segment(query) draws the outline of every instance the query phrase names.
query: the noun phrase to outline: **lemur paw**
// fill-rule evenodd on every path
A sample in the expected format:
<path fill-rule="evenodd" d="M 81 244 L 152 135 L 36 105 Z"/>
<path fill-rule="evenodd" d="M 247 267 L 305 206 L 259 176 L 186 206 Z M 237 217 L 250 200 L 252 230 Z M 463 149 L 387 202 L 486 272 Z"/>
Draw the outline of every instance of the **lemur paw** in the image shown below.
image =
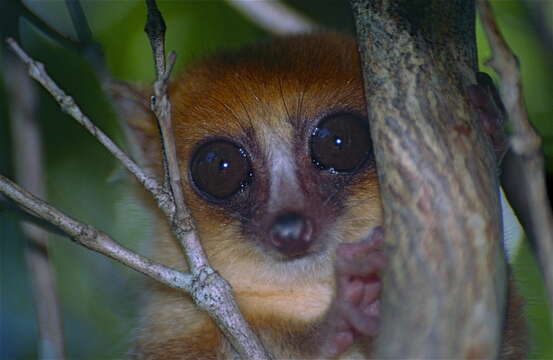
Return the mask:
<path fill-rule="evenodd" d="M 376 227 L 368 237 L 357 242 L 338 245 L 336 253 L 336 296 L 332 304 L 322 327 L 323 337 L 321 344 L 321 357 L 334 357 L 346 351 L 353 343 L 356 337 L 361 336 L 374 337 L 377 333 L 379 322 L 379 304 L 378 299 L 381 287 L 379 273 L 387 262 L 381 248 L 384 233 L 382 227 Z"/>
<path fill-rule="evenodd" d="M 484 129 L 490 138 L 499 164 L 508 148 L 507 140 L 503 128 L 506 118 L 505 110 L 496 87 L 491 77 L 487 74 L 479 71 L 476 75 L 477 80 L 477 84 L 468 86 L 467 91 L 468 97 L 471 103 L 478 113 L 479 119 L 482 124 Z"/>

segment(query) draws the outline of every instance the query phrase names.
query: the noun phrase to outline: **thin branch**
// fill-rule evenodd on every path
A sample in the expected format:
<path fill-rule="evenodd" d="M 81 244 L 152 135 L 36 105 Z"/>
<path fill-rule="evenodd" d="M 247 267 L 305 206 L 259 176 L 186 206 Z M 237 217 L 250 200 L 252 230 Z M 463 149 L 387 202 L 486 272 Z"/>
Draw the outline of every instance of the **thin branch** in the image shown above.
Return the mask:
<path fill-rule="evenodd" d="M 151 0 L 146 0 L 147 12 L 147 18 L 144 30 L 147 33 L 153 53 L 156 73 L 156 78 L 164 77 L 165 73 L 165 36 L 166 26 L 163 18 L 159 10 L 155 1 Z"/>
<path fill-rule="evenodd" d="M 192 273 L 207 265 L 204 253 L 196 233 L 194 225 L 189 211 L 185 206 L 179 167 L 171 118 L 171 106 L 167 93 L 168 82 L 175 60 L 175 54 L 171 53 L 169 57 L 169 66 L 166 68 L 165 57 L 165 24 L 154 0 L 146 0 L 148 12 L 145 29 L 151 44 L 156 72 L 156 80 L 154 84 L 154 95 L 151 100 L 151 109 L 157 119 L 162 136 L 163 154 L 166 177 L 166 182 L 169 186 L 174 199 L 176 211 L 172 219 L 173 231 L 188 257 L 188 264 Z M 185 225 L 180 228 L 179 224 Z"/>
<path fill-rule="evenodd" d="M 264 359 L 268 358 L 257 337 L 249 327 L 242 316 L 232 296 L 230 285 L 216 272 L 207 265 L 192 267 L 192 276 L 157 264 L 120 246 L 105 234 L 85 224 L 77 222 L 40 200 L 27 193 L 5 178 L 0 176 L 0 191 L 17 203 L 23 206 L 31 215 L 49 222 L 61 229 L 79 243 L 125 264 L 134 269 L 170 286 L 191 291 L 191 295 L 198 306 L 209 312 L 239 354 L 246 358 Z M 173 197 L 153 178 L 148 176 L 110 139 L 83 114 L 72 98 L 64 93 L 47 74 L 42 64 L 29 57 L 12 38 L 8 38 L 7 43 L 28 67 L 30 76 L 43 85 L 55 98 L 63 110 L 69 114 L 82 125 L 104 145 L 138 180 L 153 196 L 158 206 L 170 220 L 172 230 L 179 242 L 191 249 L 188 258 L 195 257 L 194 262 L 188 263 L 207 264 L 195 232 L 191 231 L 191 219 L 182 201 L 178 212 Z M 172 67 L 161 77 L 161 87 L 165 86 Z M 163 108 L 167 109 L 163 103 L 168 100 L 166 95 L 161 97 Z M 174 56 L 170 56 L 171 64 L 174 64 Z M 177 188 L 182 192 L 179 179 Z"/>
<path fill-rule="evenodd" d="M 161 210 L 170 215 L 174 212 L 174 203 L 171 197 L 158 183 L 154 178 L 146 175 L 141 168 L 106 135 L 99 128 L 95 126 L 76 104 L 72 97 L 66 95 L 48 75 L 42 63 L 36 61 L 29 57 L 13 39 L 7 38 L 7 43 L 28 67 L 30 76 L 39 82 L 56 100 L 60 105 L 62 110 L 70 115 L 94 136 L 122 163 L 153 196 Z M 108 252 L 103 252 L 107 249 L 96 250 L 128 265 L 134 269 L 157 279 L 173 287 L 182 288 L 169 280 L 155 277 L 155 266 L 162 266 L 155 264 L 151 270 L 146 269 L 152 263 L 148 260 L 123 248 L 108 237 L 109 241 L 105 247 L 112 249 Z M 45 217 L 43 213 L 37 212 L 31 212 L 34 216 L 48 221 L 55 225 L 72 237 L 72 233 L 55 221 Z M 99 233 L 102 239 L 108 236 L 90 228 Z M 21 202 L 6 194 L 11 199 L 21 204 Z M 25 206 L 27 210 L 33 210 L 31 206 Z M 80 242 L 84 246 L 90 247 L 84 242 Z M 174 275 L 175 279 L 179 280 L 179 276 Z M 83 227 L 88 225 L 78 223 Z M 52 212 L 57 210 L 52 208 Z"/>
<path fill-rule="evenodd" d="M 233 297 L 230 285 L 215 271 L 209 267 L 194 228 L 190 214 L 184 204 L 182 189 L 170 116 L 170 105 L 167 95 L 167 85 L 175 60 L 175 54 L 169 56 L 169 66 L 166 68 L 164 52 L 164 38 L 165 26 L 154 1 L 147 0 L 149 11 L 146 29 L 150 35 L 156 66 L 157 80 L 154 85 L 154 94 L 151 107 L 157 116 L 163 139 L 165 165 L 167 170 L 165 182 L 170 188 L 170 193 L 153 178 L 148 176 L 110 139 L 83 114 L 72 98 L 64 93 L 47 74 L 42 64 L 29 57 L 13 39 L 7 39 L 7 43 L 28 67 L 30 76 L 43 85 L 55 98 L 63 110 L 74 118 L 102 143 L 138 180 L 153 196 L 159 207 L 169 219 L 173 233 L 185 250 L 192 275 L 182 273 L 152 262 L 147 259 L 128 250 L 115 242 L 105 234 L 88 225 L 76 221 L 20 188 L 7 179 L 0 176 L 0 191 L 17 203 L 33 216 L 51 223 L 63 231 L 80 244 L 115 259 L 132 268 L 170 286 L 190 291 L 193 299 L 198 306 L 207 311 L 217 324 L 239 355 L 245 358 L 266 359 L 271 358 L 265 351 L 256 335 L 249 327 L 239 310 Z"/>
<path fill-rule="evenodd" d="M 156 80 L 154 84 L 154 95 L 151 99 L 151 110 L 155 114 L 161 134 L 162 142 L 162 149 L 165 171 L 165 184 L 169 185 L 175 206 L 175 212 L 169 216 L 172 231 L 181 246 L 185 251 L 188 265 L 194 277 L 192 296 L 195 303 L 210 315 L 239 355 L 244 359 L 266 359 L 270 358 L 256 335 L 251 329 L 240 312 L 232 294 L 231 288 L 227 281 L 209 266 L 198 236 L 190 213 L 185 204 L 173 130 L 171 116 L 171 104 L 167 95 L 168 83 L 175 61 L 176 56 L 174 52 L 169 53 L 168 65 L 165 61 L 165 24 L 155 0 L 146 0 L 148 14 L 145 29 L 151 44 L 156 73 Z"/>
<path fill-rule="evenodd" d="M 33 224 L 43 229 L 50 233 L 62 236 L 65 236 L 65 233 L 58 228 L 52 224 L 39 218 L 19 207 L 17 203 L 13 202 L 0 193 L 0 211 L 8 211 L 12 212 L 15 216 L 28 223 Z"/>
<path fill-rule="evenodd" d="M 271 33 L 280 35 L 287 34 L 308 32 L 314 30 L 317 25 L 307 18 L 279 0 L 265 1 L 226 0 L 226 2 L 240 12 L 250 20 L 262 28 Z"/>
<path fill-rule="evenodd" d="M 487 0 L 478 0 L 477 4 L 484 30 L 492 51 L 492 58 L 487 61 L 488 65 L 494 69 L 501 79 L 501 96 L 512 128 L 511 145 L 514 154 L 520 158 L 520 162 L 524 169 L 520 175 L 522 185 L 516 191 L 525 192 L 523 196 L 528 199 L 530 216 L 532 220 L 526 225 L 532 227 L 525 232 L 533 235 L 538 259 L 542 269 L 551 307 L 553 304 L 553 215 L 549 204 L 545 182 L 544 165 L 543 155 L 541 151 L 541 139 L 529 122 L 527 109 L 523 97 L 521 79 L 518 60 L 504 39 L 495 20 L 490 4 Z"/>
<path fill-rule="evenodd" d="M 10 94 L 10 115 L 13 144 L 13 150 L 16 179 L 24 186 L 43 197 L 45 193 L 44 174 L 42 156 L 42 143 L 36 117 L 36 88 L 25 72 L 24 66 L 11 55 L 6 58 L 10 71 L 5 71 L 4 76 L 6 88 Z M 28 242 L 25 248 L 25 257 L 30 276 L 34 307 L 35 306 L 40 339 L 39 358 L 48 359 L 52 358 L 65 359 L 62 325 L 54 273 L 49 259 L 47 247 L 47 231 L 27 221 L 21 221 L 21 229 Z"/>
<path fill-rule="evenodd" d="M 122 246 L 113 240 L 106 234 L 89 225 L 74 219 L 23 189 L 5 177 L 0 174 L 0 192 L 17 203 L 27 211 L 39 218 L 49 222 L 60 229 L 75 242 L 99 253 L 107 256 L 129 267 L 171 287 L 189 292 L 192 287 L 193 276 L 154 262 L 147 258 L 137 254 Z"/>
<path fill-rule="evenodd" d="M 77 122 L 83 126 L 119 160 L 154 197 L 164 212 L 172 212 L 174 206 L 170 197 L 162 188 L 154 178 L 145 174 L 141 168 L 120 148 L 82 112 L 72 97 L 67 95 L 49 76 L 46 71 L 43 64 L 34 60 L 25 53 L 15 40 L 8 38 L 6 41 L 20 59 L 27 65 L 30 76 L 41 84 L 56 100 L 60 105 L 62 110 L 74 118 Z"/>

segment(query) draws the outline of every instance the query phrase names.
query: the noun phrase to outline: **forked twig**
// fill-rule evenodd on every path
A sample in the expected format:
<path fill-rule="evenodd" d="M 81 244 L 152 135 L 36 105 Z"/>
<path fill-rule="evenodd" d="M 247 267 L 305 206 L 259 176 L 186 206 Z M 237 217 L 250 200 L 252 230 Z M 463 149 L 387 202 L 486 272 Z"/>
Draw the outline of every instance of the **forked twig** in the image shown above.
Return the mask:
<path fill-rule="evenodd" d="M 169 66 L 166 68 L 165 57 L 165 23 L 154 1 L 148 0 L 146 2 L 148 8 L 147 21 L 145 27 L 152 49 L 156 74 L 156 80 L 154 84 L 154 94 L 151 100 L 151 109 L 157 120 L 161 132 L 165 179 L 165 185 L 169 187 L 175 206 L 175 211 L 170 217 L 172 230 L 185 252 L 191 272 L 194 273 L 206 265 L 205 255 L 198 239 L 191 216 L 184 203 L 180 173 L 178 163 L 171 119 L 171 106 L 167 94 L 168 81 L 175 61 L 176 55 L 172 52 L 169 57 Z"/>
<path fill-rule="evenodd" d="M 167 94 L 169 78 L 174 65 L 176 56 L 174 52 L 169 53 L 168 65 L 165 61 L 165 24 L 155 0 L 146 0 L 148 13 L 145 27 L 152 49 L 156 74 L 156 80 L 154 84 L 154 95 L 151 100 L 151 108 L 156 118 L 161 131 L 165 179 L 164 184 L 169 187 L 175 204 L 175 212 L 169 216 L 172 231 L 185 252 L 190 270 L 194 279 L 192 293 L 193 300 L 199 307 L 207 311 L 220 328 L 227 339 L 242 358 L 247 359 L 265 359 L 269 357 L 256 335 L 250 328 L 240 312 L 232 294 L 230 284 L 208 265 L 202 246 L 198 238 L 190 212 L 185 205 L 171 117 L 171 104 Z"/>
<path fill-rule="evenodd" d="M 164 212 L 172 212 L 174 207 L 171 197 L 166 193 L 156 179 L 145 174 L 143 170 L 118 146 L 83 113 L 72 97 L 66 94 L 51 78 L 47 73 L 43 64 L 32 59 L 17 43 L 14 39 L 8 38 L 6 41 L 19 58 L 28 66 L 29 75 L 43 86 L 56 100 L 60 105 L 61 109 L 72 117 L 80 124 L 84 127 L 118 159 L 154 197 Z"/>
<path fill-rule="evenodd" d="M 167 96 L 167 84 L 176 57 L 172 53 L 169 58 L 169 66 L 165 67 L 164 44 L 164 30 L 163 21 L 154 1 L 147 0 L 149 15 L 148 21 L 156 67 L 157 80 L 154 85 L 154 95 L 152 99 L 152 109 L 158 119 L 163 141 L 163 155 L 166 172 L 164 185 L 159 184 L 156 179 L 150 177 L 83 113 L 72 98 L 66 94 L 46 73 L 44 65 L 30 58 L 13 39 L 7 39 L 7 43 L 28 67 L 29 74 L 51 93 L 60 105 L 63 111 L 69 114 L 82 125 L 106 147 L 137 179 L 153 196 L 159 207 L 170 221 L 173 233 L 185 250 L 191 275 L 158 264 L 123 247 L 104 233 L 86 224 L 79 222 L 24 190 L 5 177 L 0 176 L 0 191 L 32 215 L 54 225 L 80 244 L 114 259 L 167 285 L 190 293 L 197 305 L 208 312 L 241 357 L 246 358 L 265 359 L 269 358 L 257 337 L 245 321 L 234 300 L 230 286 L 221 276 L 208 265 L 197 235 L 189 212 L 185 206 L 171 122 L 171 106 Z"/>
<path fill-rule="evenodd" d="M 501 95 L 512 129 L 510 144 L 515 155 L 520 158 L 520 162 L 524 169 L 520 175 L 521 187 L 516 190 L 525 192 L 524 197 L 528 198 L 530 221 L 528 225 L 531 229 L 526 228 L 526 233 L 535 235 L 536 252 L 544 277 L 550 303 L 553 308 L 553 215 L 549 204 L 545 182 L 544 165 L 543 155 L 541 151 L 541 140 L 529 121 L 527 109 L 523 97 L 521 79 L 518 60 L 504 39 L 499 29 L 488 0 L 478 0 L 477 5 L 484 30 L 492 51 L 492 57 L 486 62 L 499 76 L 501 80 Z"/>

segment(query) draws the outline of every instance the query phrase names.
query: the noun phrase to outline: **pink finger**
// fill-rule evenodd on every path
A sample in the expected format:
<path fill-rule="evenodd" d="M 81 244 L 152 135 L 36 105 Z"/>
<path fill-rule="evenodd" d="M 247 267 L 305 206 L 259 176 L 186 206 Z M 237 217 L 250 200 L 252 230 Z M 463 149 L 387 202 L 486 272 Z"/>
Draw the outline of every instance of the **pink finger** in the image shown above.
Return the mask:
<path fill-rule="evenodd" d="M 365 276 L 378 272 L 383 269 L 387 262 L 385 255 L 382 251 L 374 251 L 374 252 L 366 255 L 359 259 L 356 258 L 350 259 L 338 256 L 336 260 L 336 271 L 338 275 Z"/>
<path fill-rule="evenodd" d="M 384 239 L 384 235 L 383 228 L 379 226 L 374 229 L 368 236 L 368 237 L 357 242 L 340 244 L 337 249 L 337 253 L 340 255 L 348 258 L 352 258 L 357 255 L 367 253 L 373 250 L 379 249 L 382 245 Z"/>
<path fill-rule="evenodd" d="M 365 313 L 358 308 L 349 304 L 344 304 L 343 309 L 344 314 L 348 322 L 353 329 L 359 333 L 366 336 L 375 336 L 377 333 L 379 322 L 378 317 L 374 317 L 366 315 Z"/>
<path fill-rule="evenodd" d="M 380 294 L 381 287 L 381 283 L 379 281 L 375 281 L 375 282 L 366 283 L 364 287 L 363 288 L 363 297 L 359 304 L 360 304 L 360 307 L 364 309 L 368 307 L 377 300 Z"/>

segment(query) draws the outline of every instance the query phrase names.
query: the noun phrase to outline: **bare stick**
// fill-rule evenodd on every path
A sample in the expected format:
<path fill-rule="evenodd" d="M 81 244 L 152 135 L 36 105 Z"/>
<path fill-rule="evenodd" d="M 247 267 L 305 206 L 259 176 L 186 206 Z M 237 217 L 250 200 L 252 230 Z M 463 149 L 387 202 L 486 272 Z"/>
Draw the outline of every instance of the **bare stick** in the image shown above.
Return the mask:
<path fill-rule="evenodd" d="M 197 235 L 191 215 L 184 202 L 182 185 L 171 118 L 171 106 L 167 92 L 168 82 L 176 57 L 174 52 L 170 52 L 168 66 L 165 62 L 165 24 L 162 16 L 157 7 L 155 0 L 146 0 L 148 13 L 145 27 L 152 49 L 156 73 L 156 80 L 154 84 L 154 95 L 151 100 L 151 108 L 157 120 L 161 132 L 163 155 L 165 171 L 165 183 L 170 187 L 175 206 L 175 213 L 169 217 L 172 231 L 175 236 L 185 251 L 189 267 L 194 279 L 192 295 L 194 302 L 211 316 L 233 347 L 243 359 L 268 359 L 269 357 L 256 335 L 251 329 L 240 312 L 232 294 L 231 288 L 227 281 L 209 266 Z"/>
<path fill-rule="evenodd" d="M 78 239 L 79 243 L 113 258 L 172 287 L 190 290 L 192 297 L 198 306 L 210 314 L 239 354 L 245 358 L 265 359 L 269 358 L 256 336 L 251 330 L 240 313 L 232 295 L 230 286 L 220 275 L 207 265 L 204 254 L 194 229 L 191 217 L 184 204 L 173 135 L 170 119 L 170 104 L 167 97 L 167 84 L 175 58 L 174 54 L 169 57 L 169 67 L 165 68 L 164 45 L 164 27 L 162 18 L 153 1 L 147 1 L 150 10 L 147 28 L 153 34 L 151 38 L 155 56 L 157 79 L 154 89 L 155 95 L 152 99 L 152 108 L 158 117 L 164 142 L 164 156 L 166 168 L 166 183 L 170 188 L 170 193 L 153 178 L 148 176 L 110 139 L 83 114 L 72 98 L 64 93 L 47 74 L 43 65 L 28 56 L 13 39 L 7 39 L 8 44 L 29 68 L 29 74 L 46 88 L 56 99 L 64 112 L 68 113 L 89 131 L 113 154 L 120 160 L 123 164 L 154 197 L 159 207 L 168 218 L 173 232 L 185 250 L 192 276 L 152 263 L 147 259 L 124 248 L 96 229 L 71 219 L 42 201 L 25 192 L 5 178 L 0 178 L 0 190 L 35 216 L 51 223 L 60 228 L 71 237 Z"/>
<path fill-rule="evenodd" d="M 553 304 L 553 215 L 549 205 L 545 181 L 543 153 L 541 151 L 541 139 L 529 122 L 528 115 L 522 92 L 522 85 L 519 68 L 519 62 L 501 34 L 488 1 L 484 0 L 478 0 L 477 5 L 484 30 L 492 51 L 492 58 L 488 60 L 487 64 L 494 69 L 501 79 L 501 96 L 512 127 L 512 135 L 510 141 L 513 152 L 521 159 L 521 163 L 524 168 L 520 175 L 523 185 L 516 191 L 524 191 L 529 204 L 530 219 L 529 226 L 532 227 L 525 232 L 535 235 L 536 253 L 543 273 L 551 307 Z"/>
<path fill-rule="evenodd" d="M 306 17 L 300 14 L 290 7 L 279 0 L 264 1 L 227 0 L 227 3 L 236 9 L 257 25 L 269 32 L 280 35 L 287 34 L 308 32 L 314 30 L 316 25 Z"/>
<path fill-rule="evenodd" d="M 198 306 L 209 312 L 238 352 L 245 358 L 263 359 L 268 358 L 257 337 L 249 327 L 241 315 L 231 293 L 230 285 L 208 266 L 196 266 L 192 276 L 177 271 L 158 264 L 154 264 L 149 260 L 122 247 L 106 235 L 87 225 L 75 221 L 32 195 L 24 196 L 25 192 L 5 178 L 0 176 L 0 191 L 23 207 L 34 216 L 47 221 L 60 228 L 72 238 L 78 233 L 73 226 L 78 226 L 86 236 L 77 242 L 123 263 L 134 269 L 170 286 L 191 291 L 191 295 Z M 100 141 L 138 180 L 153 196 L 159 207 L 170 220 L 173 232 L 181 244 L 192 244 L 189 258 L 194 257 L 195 264 L 206 264 L 205 257 L 194 232 L 190 232 L 191 219 L 186 214 L 185 208 L 179 213 L 190 222 L 179 220 L 172 194 L 168 192 L 153 178 L 147 175 L 110 139 L 83 114 L 72 98 L 64 93 L 47 74 L 43 65 L 29 57 L 13 39 L 7 39 L 7 43 L 29 68 L 29 74 L 48 90 L 59 103 L 63 111 L 68 113 Z M 26 205 L 24 201 L 30 202 L 37 201 L 34 206 Z M 38 206 L 44 211 L 38 212 L 32 210 Z M 9 191 L 20 196 L 9 195 Z M 66 225 L 60 226 L 60 222 Z"/>
<path fill-rule="evenodd" d="M 42 143 L 36 117 L 36 88 L 25 72 L 24 66 L 12 56 L 8 56 L 5 60 L 9 63 L 8 67 L 11 71 L 5 71 L 4 76 L 6 88 L 10 94 L 10 115 L 16 180 L 42 197 L 45 193 L 44 176 L 42 156 Z M 43 229 L 26 221 L 21 221 L 21 230 L 28 241 L 25 251 L 25 257 L 29 273 L 40 338 L 39 359 L 65 359 L 62 326 L 54 272 L 50 263 L 47 248 L 47 232 Z"/>
<path fill-rule="evenodd" d="M 139 166 L 101 130 L 82 112 L 72 97 L 67 95 L 48 75 L 42 63 L 36 61 L 29 57 L 13 39 L 9 38 L 6 41 L 16 54 L 28 67 L 30 76 L 41 84 L 56 100 L 59 103 L 62 110 L 70 115 L 83 126 L 119 160 L 156 199 L 160 208 L 166 212 L 172 212 L 174 206 L 170 197 L 153 177 L 147 176 Z"/>
<path fill-rule="evenodd" d="M 23 189 L 5 177 L 0 174 L 0 192 L 37 217 L 55 225 L 77 243 L 122 263 L 135 270 L 171 287 L 187 291 L 191 291 L 192 279 L 190 275 L 154 262 L 149 259 L 139 255 L 122 246 L 113 240 L 106 234 L 87 224 L 82 223 L 74 219 Z"/>
<path fill-rule="evenodd" d="M 152 48 L 156 73 L 156 80 L 154 84 L 154 95 L 151 100 L 151 109 L 157 120 L 161 133 L 165 174 L 165 182 L 169 187 L 172 194 L 175 206 L 175 212 L 170 216 L 172 230 L 186 254 L 190 271 L 194 274 L 201 268 L 207 265 L 205 255 L 198 239 L 190 213 L 185 206 L 179 167 L 178 163 L 171 119 L 171 105 L 168 99 L 167 92 L 168 81 L 175 61 L 175 54 L 171 52 L 168 68 L 165 62 L 165 24 L 155 2 L 146 0 L 148 10 L 147 21 L 145 27 Z"/>

